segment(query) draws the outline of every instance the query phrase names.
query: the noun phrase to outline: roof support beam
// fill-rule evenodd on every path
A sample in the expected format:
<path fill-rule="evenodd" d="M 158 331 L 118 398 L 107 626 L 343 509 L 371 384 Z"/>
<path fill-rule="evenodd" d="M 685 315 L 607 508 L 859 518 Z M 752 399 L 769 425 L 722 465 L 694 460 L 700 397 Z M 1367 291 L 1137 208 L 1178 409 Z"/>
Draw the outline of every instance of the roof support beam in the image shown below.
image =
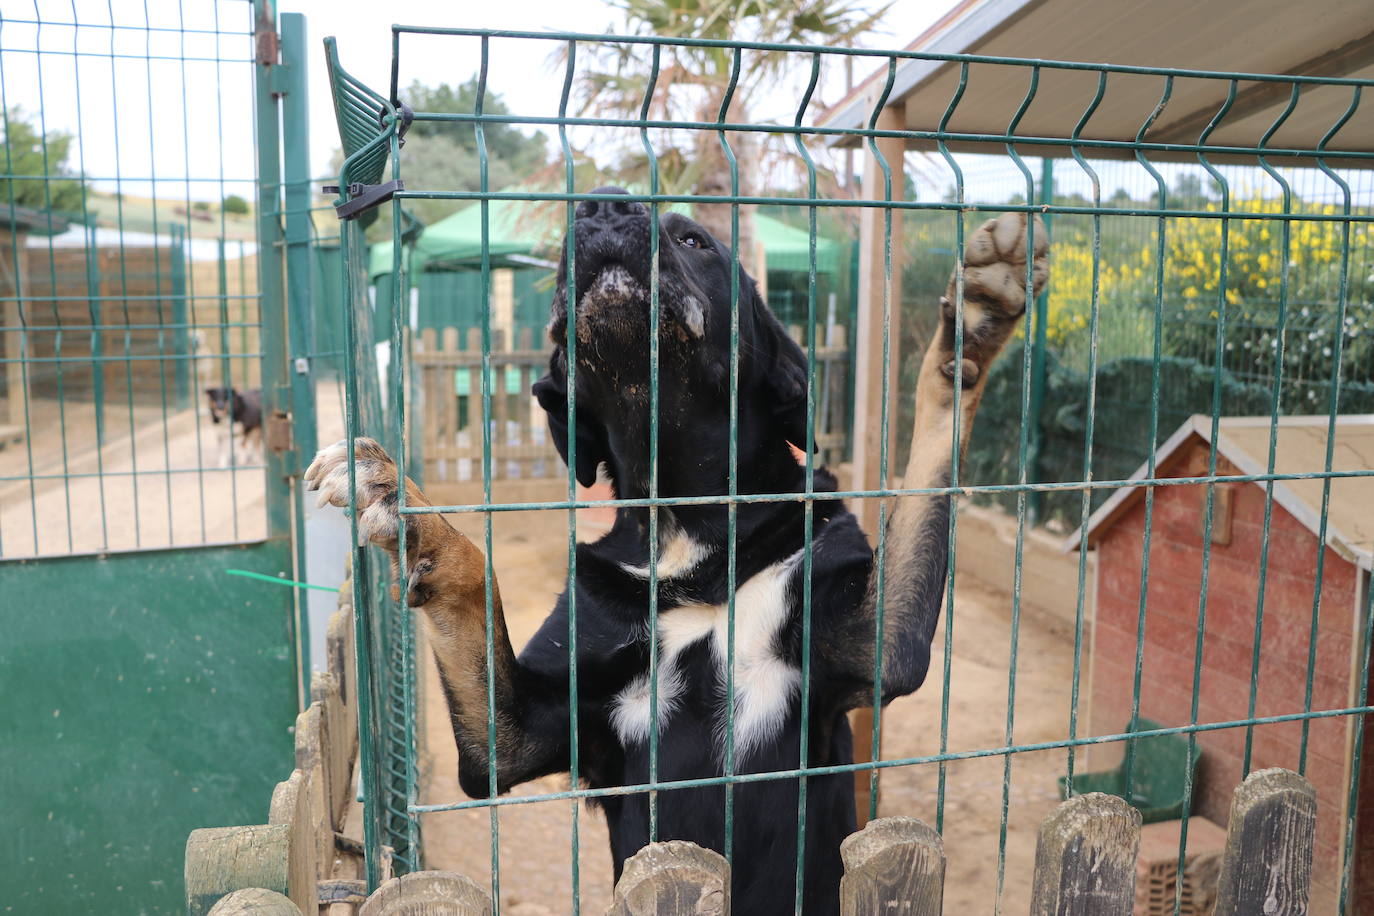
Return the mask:
<path fill-rule="evenodd" d="M 899 390 L 902 253 L 902 211 L 892 211 L 891 236 L 886 235 L 883 208 L 863 207 L 860 214 L 859 299 L 854 348 L 855 395 L 853 438 L 853 489 L 865 490 L 891 484 L 879 477 L 881 452 L 885 436 L 890 465 L 895 463 L 896 423 Z M 904 141 L 899 138 L 880 138 L 875 144 L 891 171 L 892 199 L 901 200 L 905 192 Z M 874 759 L 872 740 L 873 714 L 872 708 L 855 710 L 851 719 L 854 736 L 854 761 L 862 762 Z M 877 158 L 866 150 L 862 186 L 865 198 L 884 200 L 885 179 Z M 867 821 L 870 779 L 877 771 L 855 771 L 855 806 L 860 827 Z M 880 499 L 862 499 L 856 507 L 861 526 L 876 546 Z M 903 130 L 904 106 L 895 104 L 880 111 L 875 126 L 881 130 Z M 883 340 L 885 295 L 890 315 L 888 324 L 889 356 L 888 375 L 889 413 L 883 413 Z M 890 286 L 887 281 L 886 266 L 889 240 L 891 263 Z"/>
<path fill-rule="evenodd" d="M 1332 50 L 1302 62 L 1284 71 L 1283 75 L 1326 77 L 1341 77 L 1359 70 L 1374 62 L 1374 31 Z M 1281 82 L 1252 83 L 1238 92 L 1227 116 L 1231 120 L 1238 120 L 1260 111 L 1283 104 L 1292 92 L 1292 84 Z M 1193 111 L 1150 133 L 1147 139 L 1152 142 L 1194 142 L 1221 109 L 1224 96 L 1213 104 Z"/>

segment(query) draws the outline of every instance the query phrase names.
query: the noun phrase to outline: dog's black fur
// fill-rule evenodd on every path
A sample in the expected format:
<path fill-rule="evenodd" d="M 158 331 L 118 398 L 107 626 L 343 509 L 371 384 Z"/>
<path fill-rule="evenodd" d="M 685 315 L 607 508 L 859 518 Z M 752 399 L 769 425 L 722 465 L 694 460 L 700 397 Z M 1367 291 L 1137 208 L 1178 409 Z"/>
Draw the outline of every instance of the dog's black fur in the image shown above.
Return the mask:
<path fill-rule="evenodd" d="M 641 204 L 600 203 L 578 208 L 575 300 L 585 302 L 596 280 L 618 265 L 632 278 L 631 296 L 589 304 L 577 330 L 576 471 L 582 484 L 592 485 L 601 466 L 619 498 L 649 496 L 649 314 L 642 301 L 649 284 L 649 215 Z M 729 251 L 686 217 L 668 213 L 660 226 L 659 496 L 721 495 L 728 492 L 731 282 Z M 626 572 L 625 566 L 648 569 L 648 509 L 621 510 L 609 535 L 578 550 L 579 681 L 583 779 L 595 787 L 649 782 L 648 741 L 624 743 L 607 718 L 609 700 L 647 669 L 647 578 Z M 753 283 L 741 270 L 739 330 L 738 493 L 804 492 L 806 475 L 788 445 L 806 448 L 806 358 L 759 296 Z M 785 779 L 739 785 L 734 789 L 733 898 L 737 912 L 790 911 L 797 831 L 798 781 Z M 684 690 L 659 736 L 659 780 L 688 779 L 721 775 L 723 685 L 717 647 L 709 637 L 686 648 L 677 667 L 685 676 Z M 860 684 L 833 689 L 845 677 L 816 652 L 811 667 L 809 752 L 802 761 L 800 694 L 792 695 L 779 729 L 736 763 L 736 772 L 763 772 L 850 762 L 851 738 L 842 699 Z M 845 613 L 862 599 L 872 555 L 854 517 L 836 500 L 821 500 L 813 513 L 811 641 L 814 645 L 834 638 L 834 615 Z M 568 627 L 566 594 L 520 658 L 530 684 L 525 696 L 547 698 L 547 709 L 525 708 L 530 718 L 557 722 L 527 772 L 502 779 L 503 785 L 567 766 L 566 700 Z M 663 616 L 684 605 L 721 606 L 727 602 L 726 507 L 720 504 L 660 509 L 659 526 L 707 547 L 709 554 L 686 574 L 659 579 L 658 607 Z M 854 829 L 853 779 L 843 774 L 808 779 L 806 900 L 837 902 L 840 840 Z M 740 503 L 737 518 L 737 584 L 794 555 L 803 545 L 804 514 L 801 502 Z M 659 793 L 659 838 L 684 838 L 719 851 L 724 845 L 724 788 L 710 787 Z M 560 450 L 567 459 L 566 266 L 560 273 L 549 332 L 555 347 L 549 372 L 534 388 Z M 624 860 L 648 842 L 648 797 L 632 795 L 603 798 L 617 874 Z M 799 672 L 803 637 L 801 563 L 791 565 L 787 609 L 772 650 Z M 464 788 L 471 794 L 486 794 L 484 767 L 465 766 Z M 834 491 L 830 473 L 816 472 L 814 490 Z M 888 682 L 888 688 L 905 693 L 916 685 Z"/>
<path fill-rule="evenodd" d="M 754 773 L 850 763 L 853 754 L 846 710 L 872 703 L 877 595 L 871 550 L 854 517 L 837 498 L 738 503 L 736 538 L 736 773 Z M 640 203 L 602 200 L 577 206 L 574 274 L 560 264 L 548 331 L 554 348 L 548 374 L 533 386 L 558 447 L 585 486 L 604 476 L 621 499 L 650 496 L 650 213 Z M 728 494 L 731 372 L 731 259 L 729 249 L 685 216 L 669 213 L 660 220 L 657 496 L 666 498 Z M 593 789 L 651 781 L 645 689 L 651 651 L 648 613 L 649 509 L 619 508 L 610 533 L 576 549 L 576 580 L 579 778 Z M 659 622 L 658 781 L 688 780 L 724 774 L 725 688 L 724 606 L 727 602 L 727 507 L 715 504 L 659 508 Z M 483 563 L 480 552 L 435 515 L 407 515 L 408 601 L 425 608 L 460 751 L 460 782 L 469 796 L 486 797 L 489 787 Z M 808 482 L 791 446 L 807 448 L 806 360 L 741 270 L 739 274 L 738 493 L 802 493 Z M 497 791 L 569 767 L 569 597 L 566 593 L 517 659 L 510 649 L 496 592 Z M 890 559 L 884 602 L 883 701 L 914 691 L 924 680 L 946 577 L 948 500 L 913 497 L 922 507 L 889 526 Z M 732 901 L 735 912 L 757 914 L 792 912 L 800 787 L 796 777 L 741 783 L 734 787 Z M 841 840 L 855 828 L 853 777 L 842 772 L 807 779 L 803 898 L 808 913 L 837 913 Z M 717 785 L 658 792 L 658 837 L 725 849 L 725 788 Z M 375 442 L 357 440 L 360 535 L 396 551 L 396 469 Z M 995 333 L 967 326 L 964 369 L 943 362 L 930 373 L 929 410 L 952 416 L 948 395 L 956 375 L 963 380 L 968 423 L 981 392 L 980 351 L 990 362 L 1020 313 L 994 316 Z M 642 793 L 602 797 L 617 879 L 626 859 L 650 841 L 649 796 Z M 322 453 L 306 476 L 325 501 L 347 504 L 344 442 Z M 574 300 L 576 435 L 568 435 L 568 283 Z M 928 443 L 933 470 L 907 487 L 946 484 L 950 434 L 943 441 Z M 810 584 L 803 581 L 807 505 L 811 514 Z M 811 487 L 821 493 L 835 491 L 833 476 L 817 469 Z M 932 345 L 931 365 L 952 353 L 948 340 Z M 806 696 L 807 746 L 802 749 L 803 692 Z M 411 483 L 407 503 L 424 505 Z"/>

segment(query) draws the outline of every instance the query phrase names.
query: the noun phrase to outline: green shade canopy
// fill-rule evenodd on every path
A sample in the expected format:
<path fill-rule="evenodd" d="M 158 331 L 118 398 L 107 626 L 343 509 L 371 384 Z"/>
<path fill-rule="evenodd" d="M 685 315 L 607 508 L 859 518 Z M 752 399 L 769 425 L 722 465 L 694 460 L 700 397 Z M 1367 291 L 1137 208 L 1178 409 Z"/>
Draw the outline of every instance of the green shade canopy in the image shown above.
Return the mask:
<path fill-rule="evenodd" d="M 413 271 L 438 262 L 476 267 L 482 257 L 481 204 L 473 204 L 425 228 L 414 246 L 410 266 Z M 544 241 L 528 216 L 531 201 L 498 199 L 488 203 L 488 252 L 493 266 L 512 266 L 512 255 L 516 259 L 534 256 Z M 810 262 L 810 239 L 807 231 L 762 214 L 755 214 L 755 234 L 765 248 L 768 271 L 807 272 Z M 818 273 L 836 275 L 840 269 L 840 246 L 833 239 L 817 236 L 816 241 L 816 269 Z M 393 246 L 389 241 L 373 245 L 370 254 L 370 274 L 374 277 L 391 271 Z"/>

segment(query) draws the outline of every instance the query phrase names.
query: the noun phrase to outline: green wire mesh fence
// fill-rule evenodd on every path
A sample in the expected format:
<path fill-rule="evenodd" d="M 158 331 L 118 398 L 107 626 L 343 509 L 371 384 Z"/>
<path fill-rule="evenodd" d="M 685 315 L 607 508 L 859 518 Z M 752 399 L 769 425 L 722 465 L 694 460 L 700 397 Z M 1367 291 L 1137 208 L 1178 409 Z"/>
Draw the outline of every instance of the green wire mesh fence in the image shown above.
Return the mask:
<path fill-rule="evenodd" d="M 261 538 L 264 532 L 262 455 L 257 443 L 228 435 L 204 408 L 206 388 L 261 388 L 257 221 L 249 209 L 257 194 L 252 141 L 251 55 L 252 9 L 247 3 L 216 3 L 196 13 L 178 8 L 141 11 L 136 22 L 112 11 L 88 17 L 40 5 L 6 11 L 3 22 L 4 60 L 0 96 L 5 142 L 0 210 L 4 240 L 3 311 L 0 395 L 0 559 L 191 545 Z M 199 137 L 217 138 L 218 156 L 204 156 Z"/>
<path fill-rule="evenodd" d="M 549 801 L 571 804 L 571 907 L 581 907 L 579 803 L 599 797 L 647 794 L 650 839 L 659 839 L 659 794 L 689 787 L 722 787 L 729 860 L 735 785 L 798 779 L 797 844 L 806 847 L 806 779 L 834 773 L 868 774 L 868 814 L 877 814 L 879 773 L 914 772 L 938 829 L 954 829 L 952 766 L 1000 757 L 995 894 L 1000 908 L 1014 824 L 1013 762 L 1057 751 L 1071 792 L 1086 748 L 1125 744 L 1125 784 L 1139 766 L 1135 736 L 1180 736 L 1192 753 L 1213 735 L 1239 736 L 1241 770 L 1273 754 L 1272 734 L 1297 735 L 1296 769 L 1338 764 L 1340 791 L 1322 801 L 1332 849 L 1331 901 L 1345 911 L 1355 870 L 1370 648 L 1369 544 L 1333 552 L 1332 490 L 1369 484 L 1368 460 L 1339 458 L 1343 419 L 1374 409 L 1370 266 L 1374 152 L 1341 141 L 1372 82 L 756 43 L 394 26 L 390 89 L 383 94 L 346 75 L 330 45 L 330 73 L 346 156 L 339 180 L 341 216 L 390 209 L 389 286 L 391 363 L 383 412 L 366 361 L 372 339 L 361 219 L 343 222 L 349 435 L 374 435 L 405 468 L 424 421 L 409 364 L 407 207 L 430 200 L 475 206 L 480 226 L 480 366 L 468 395 L 480 399 L 479 497 L 436 507 L 399 506 L 402 519 L 439 511 L 480 517 L 485 555 L 489 799 L 418 801 L 415 634 L 410 613 L 387 600 L 379 572 L 355 576 L 364 700 L 362 770 L 370 880 L 377 880 L 381 846 L 396 849 L 403 869 L 419 865 L 419 819 L 472 808 L 488 811 L 492 898 L 502 901 L 501 809 Z M 648 781 L 632 786 L 581 785 L 576 701 L 569 722 L 570 789 L 497 795 L 493 624 L 493 516 L 514 511 L 545 511 L 567 525 L 569 695 L 577 697 L 578 511 L 606 507 L 647 511 L 647 632 L 657 632 L 660 513 L 683 506 L 724 505 L 727 511 L 728 654 L 734 660 L 737 507 L 750 503 L 818 500 L 812 442 L 799 443 L 807 481 L 803 494 L 738 491 L 739 287 L 732 286 L 729 485 L 726 494 L 661 498 L 655 471 L 646 497 L 593 501 L 577 489 L 574 435 L 561 499 L 496 500 L 494 486 L 505 427 L 495 412 L 492 220 L 493 208 L 515 202 L 571 244 L 577 203 L 618 199 L 588 192 L 578 144 L 591 144 L 636 176 L 630 197 L 651 209 L 651 265 L 658 265 L 658 217 L 676 207 L 726 206 L 733 266 L 754 264 L 738 242 L 748 213 L 769 211 L 805 230 L 809 247 L 803 339 L 808 342 L 808 437 L 816 422 L 818 328 L 828 319 L 817 293 L 817 251 L 823 228 L 868 212 L 875 254 L 864 267 L 875 346 L 852 357 L 855 375 L 869 358 L 882 362 L 876 421 L 903 441 L 923 329 L 918 309 L 932 307 L 975 220 L 1006 210 L 1042 213 L 1050 226 L 1054 272 L 1048 295 L 1030 310 L 1023 340 L 996 368 L 966 461 L 955 461 L 948 487 L 906 489 L 888 472 L 896 455 L 881 434 L 876 479 L 837 494 L 856 503 L 919 494 L 998 503 L 1012 513 L 1014 573 L 1001 738 L 977 747 L 952 740 L 952 649 L 962 595 L 955 585 L 959 514 L 951 513 L 939 709 L 938 745 L 917 754 L 887 755 L 882 708 L 872 716 L 872 761 L 742 773 L 734 744 L 734 663 L 724 665 L 727 719 L 720 773 L 699 779 L 661 780 L 657 730 L 648 729 Z M 1059 736 L 1018 742 L 1017 713 L 1024 708 L 1022 573 L 1033 519 L 1055 525 L 1079 553 L 1071 606 L 1072 680 Z M 1083 721 L 1096 626 L 1088 607 L 1090 534 L 1133 494 L 1142 494 L 1143 524 L 1123 553 L 1131 609 L 1124 665 L 1099 662 L 1092 681 L 1119 688 L 1127 730 Z M 1158 729 L 1137 724 L 1156 697 L 1146 627 L 1164 619 L 1156 528 L 1186 488 L 1198 492 L 1195 607 L 1169 635 L 1182 713 Z M 1297 487 L 1313 501 L 1309 525 L 1319 547 L 1306 561 L 1305 624 L 1266 630 L 1266 572 L 1282 549 L 1273 506 Z M 1217 596 L 1208 584 L 1236 486 L 1263 490 L 1254 603 Z M 478 75 L 474 105 L 467 112 L 409 110 L 400 87 L 408 55 L 437 52 L 471 62 Z M 477 188 L 434 187 L 426 174 L 405 173 L 404 130 L 425 123 L 470 136 L 480 162 Z M 554 131 L 558 150 L 551 180 L 493 188 L 486 134 L 499 124 Z M 498 53 L 555 57 L 564 76 L 548 83 L 552 114 L 494 112 L 489 74 Z M 786 55 L 801 74 L 793 108 L 768 121 L 739 118 L 734 97 L 748 57 Z M 951 89 L 936 122 L 912 130 L 883 118 L 900 67 L 914 61 L 944 66 Z M 661 106 L 667 55 L 686 47 L 715 57 L 721 93 L 693 117 L 678 117 Z M 583 61 L 609 52 L 639 81 L 637 112 L 576 111 Z M 966 89 L 991 70 L 1019 74 L 1023 95 L 1002 130 L 959 128 Z M 1218 618 L 1239 619 L 1247 640 L 1232 652 L 1242 711 L 1218 714 L 1206 681 Z M 686 136 L 714 141 L 729 188 L 702 195 L 669 173 L 669 144 Z M 878 79 L 856 97 L 864 115 L 847 127 L 814 100 L 846 56 L 873 64 Z M 1152 87 L 1128 138 L 1095 134 L 1092 120 L 1115 87 Z M 1292 640 L 1306 663 L 1281 702 L 1261 701 L 1261 671 L 1275 639 Z M 1248 135 L 1227 121 L 1244 86 L 1284 86 L 1290 101 Z M 1218 100 L 1190 139 L 1152 140 L 1151 130 L 1177 96 Z M 812 518 L 803 530 L 802 748 L 808 743 Z M 1085 100 L 1054 133 L 1020 131 L 1027 111 L 1051 93 Z M 753 143 L 781 152 L 767 192 L 746 192 L 738 151 Z M 650 284 L 650 467 L 658 464 L 658 287 Z M 1233 413 L 1261 418 L 1257 461 L 1239 462 L 1223 453 Z M 1283 416 L 1306 414 L 1321 443 L 1296 460 L 1280 445 Z M 848 144 L 874 162 L 862 189 L 827 163 Z M 1178 868 L 1183 869 L 1198 787 L 1191 769 L 1183 773 Z M 1195 413 L 1190 430 L 1208 446 L 1180 470 L 1170 434 Z M 1349 614 L 1342 652 L 1322 656 L 1323 615 Z M 911 188 L 889 150 L 895 141 L 924 155 Z M 1290 117 L 1306 98 L 1321 98 L 1328 120 L 1291 129 Z M 649 639 L 650 722 L 658 721 L 659 643 Z M 1330 597 L 1338 561 L 1354 565 L 1340 609 Z M 1324 669 L 1337 663 L 1351 675 L 1332 703 Z M 801 856 L 793 892 L 797 913 L 805 910 Z M 579 342 L 568 322 L 569 390 Z M 378 570 L 360 546 L 354 569 Z M 567 425 L 576 430 L 577 406 L 570 396 Z M 887 327 L 900 310 L 902 340 Z M 887 546 L 876 535 L 879 570 Z"/>

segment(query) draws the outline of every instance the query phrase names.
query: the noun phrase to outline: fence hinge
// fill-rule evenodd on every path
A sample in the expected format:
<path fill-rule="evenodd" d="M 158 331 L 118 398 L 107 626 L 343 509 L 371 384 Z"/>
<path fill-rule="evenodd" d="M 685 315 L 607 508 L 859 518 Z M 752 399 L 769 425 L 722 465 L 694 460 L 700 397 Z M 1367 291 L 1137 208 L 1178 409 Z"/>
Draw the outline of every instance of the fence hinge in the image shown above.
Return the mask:
<path fill-rule="evenodd" d="M 292 450 L 292 417 L 287 411 L 276 410 L 267 419 L 264 438 L 267 449 L 276 454 L 281 454 Z"/>
<path fill-rule="evenodd" d="M 256 61 L 259 65 L 271 67 L 277 65 L 279 58 L 279 37 L 275 28 L 275 13 L 273 7 L 273 0 L 260 0 L 257 4 L 257 14 L 255 26 L 255 36 Z"/>
<path fill-rule="evenodd" d="M 269 93 L 274 97 L 284 97 L 289 93 L 291 80 L 291 64 L 283 62 L 271 66 L 267 78 Z"/>

